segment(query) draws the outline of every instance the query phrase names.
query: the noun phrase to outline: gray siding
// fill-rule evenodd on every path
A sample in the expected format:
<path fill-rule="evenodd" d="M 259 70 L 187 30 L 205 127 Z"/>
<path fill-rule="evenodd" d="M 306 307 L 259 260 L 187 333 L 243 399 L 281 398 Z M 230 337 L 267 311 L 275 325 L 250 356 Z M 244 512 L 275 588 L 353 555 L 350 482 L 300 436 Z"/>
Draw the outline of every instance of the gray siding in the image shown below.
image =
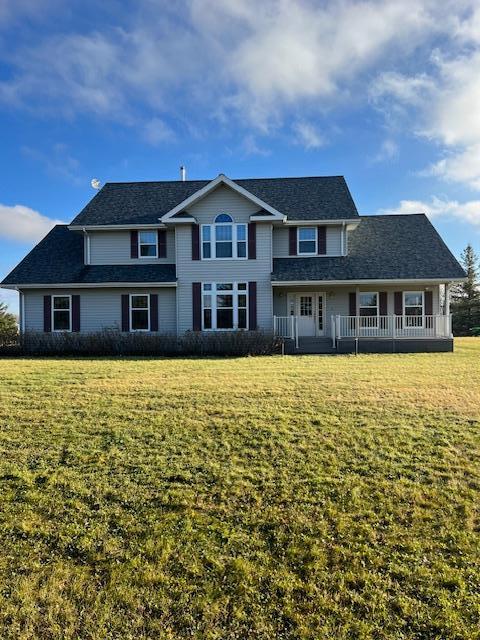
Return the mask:
<path fill-rule="evenodd" d="M 145 258 L 131 259 L 130 254 L 130 231 L 126 230 L 89 232 L 90 242 L 90 263 L 98 265 L 103 264 L 111 265 L 120 264 L 146 264 L 171 263 L 175 262 L 175 230 L 170 228 L 167 232 L 167 258 Z"/>
<path fill-rule="evenodd" d="M 177 227 L 176 245 L 177 265 L 177 273 L 178 329 L 180 333 L 192 329 L 192 282 L 257 282 L 257 319 L 259 328 L 270 331 L 273 326 L 271 275 L 272 264 L 271 243 L 272 226 L 268 223 L 257 223 L 257 258 L 253 260 L 231 260 L 193 261 L 191 251 L 191 225 Z M 257 211 L 258 207 L 228 188 L 220 187 L 188 210 L 202 224 L 212 223 L 218 213 L 229 213 L 236 222 L 248 222 L 251 214 Z"/>
<path fill-rule="evenodd" d="M 189 213 L 196 218 L 199 224 L 208 224 L 213 223 L 216 216 L 221 213 L 228 213 L 237 223 L 249 223 L 250 215 L 259 211 L 259 207 L 228 187 L 222 185 L 195 204 L 188 209 Z"/>
<path fill-rule="evenodd" d="M 273 232 L 273 256 L 276 258 L 289 257 L 289 227 L 274 227 Z M 327 234 L 326 241 L 327 251 L 326 255 L 333 256 L 341 255 L 341 241 L 342 227 L 338 225 L 327 226 Z"/>
<path fill-rule="evenodd" d="M 82 332 L 91 332 L 114 328 L 121 329 L 121 295 L 128 293 L 157 293 L 159 297 L 159 332 L 166 333 L 176 333 L 176 299 L 175 288 L 110 289 L 106 288 L 97 289 L 64 289 L 24 290 L 25 312 L 25 331 L 43 331 L 43 295 L 65 295 L 80 294 L 80 327 Z"/>

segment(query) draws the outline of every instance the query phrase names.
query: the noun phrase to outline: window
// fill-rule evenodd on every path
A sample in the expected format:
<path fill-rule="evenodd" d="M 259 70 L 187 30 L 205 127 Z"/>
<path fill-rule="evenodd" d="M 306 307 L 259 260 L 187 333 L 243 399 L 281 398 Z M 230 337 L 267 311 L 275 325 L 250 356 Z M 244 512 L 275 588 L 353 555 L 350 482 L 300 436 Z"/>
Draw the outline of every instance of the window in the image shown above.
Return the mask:
<path fill-rule="evenodd" d="M 223 330 L 246 329 L 248 317 L 247 314 L 248 303 L 247 298 L 247 283 L 203 283 L 202 302 L 203 330 Z"/>
<path fill-rule="evenodd" d="M 71 296 L 52 296 L 52 323 L 53 331 L 71 331 Z"/>
<path fill-rule="evenodd" d="M 158 257 L 157 250 L 157 231 L 139 231 L 138 236 L 139 250 L 138 254 L 140 258 L 154 258 Z"/>
<path fill-rule="evenodd" d="M 404 314 L 406 317 L 406 326 L 413 327 L 419 327 L 423 326 L 424 302 L 424 293 L 420 291 L 418 292 L 404 292 Z"/>
<path fill-rule="evenodd" d="M 378 316 L 378 293 L 360 293 L 359 298 L 359 315 L 365 317 Z"/>
<path fill-rule="evenodd" d="M 131 331 L 150 331 L 150 309 L 149 311 L 150 295 L 142 295 L 130 294 L 130 323 Z"/>
<path fill-rule="evenodd" d="M 214 225 L 202 225 L 202 259 L 247 259 L 247 233 L 246 224 L 234 224 L 230 215 L 226 214 L 219 214 L 215 219 Z"/>
<path fill-rule="evenodd" d="M 317 254 L 317 229 L 314 227 L 298 227 L 298 255 L 313 254 Z"/>

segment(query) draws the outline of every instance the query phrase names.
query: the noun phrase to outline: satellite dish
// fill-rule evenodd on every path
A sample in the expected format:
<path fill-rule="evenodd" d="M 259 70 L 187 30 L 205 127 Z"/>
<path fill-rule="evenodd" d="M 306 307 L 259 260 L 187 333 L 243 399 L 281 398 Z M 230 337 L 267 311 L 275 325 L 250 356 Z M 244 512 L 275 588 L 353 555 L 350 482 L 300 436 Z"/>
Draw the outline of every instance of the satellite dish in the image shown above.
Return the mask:
<path fill-rule="evenodd" d="M 93 189 L 97 190 L 100 189 L 101 183 L 97 178 L 93 178 L 91 181 L 91 185 Z"/>

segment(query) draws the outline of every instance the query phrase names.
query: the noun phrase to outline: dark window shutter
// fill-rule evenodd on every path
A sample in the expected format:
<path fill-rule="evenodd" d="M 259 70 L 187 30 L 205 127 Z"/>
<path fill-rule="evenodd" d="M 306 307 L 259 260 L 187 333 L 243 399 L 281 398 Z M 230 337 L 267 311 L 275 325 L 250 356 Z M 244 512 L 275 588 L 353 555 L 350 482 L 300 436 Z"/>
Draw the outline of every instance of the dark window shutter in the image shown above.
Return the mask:
<path fill-rule="evenodd" d="M 379 315 L 384 316 L 388 315 L 388 296 L 387 292 L 380 292 L 379 295 Z"/>
<path fill-rule="evenodd" d="M 250 330 L 257 330 L 257 282 L 248 282 L 248 305 L 249 327 Z"/>
<path fill-rule="evenodd" d="M 150 331 L 157 332 L 159 328 L 158 315 L 158 294 L 150 294 Z"/>
<path fill-rule="evenodd" d="M 202 312 L 201 289 L 201 283 L 195 281 L 192 285 L 192 299 L 193 321 L 193 331 L 202 331 Z"/>
<path fill-rule="evenodd" d="M 395 315 L 403 315 L 403 293 L 400 291 L 398 291 L 394 293 L 394 311 Z"/>
<path fill-rule="evenodd" d="M 191 226 L 192 239 L 191 237 L 192 243 L 192 260 L 200 260 L 200 230 L 199 225 L 195 224 Z"/>
<path fill-rule="evenodd" d="M 318 254 L 320 255 L 324 255 L 327 253 L 326 240 L 326 227 L 324 226 L 318 226 L 317 229 L 317 234 Z"/>
<path fill-rule="evenodd" d="M 122 294 L 121 299 L 121 307 L 122 329 L 123 332 L 128 332 L 130 329 L 130 324 L 129 319 L 130 313 L 130 309 L 129 294 Z"/>
<path fill-rule="evenodd" d="M 356 316 L 357 314 L 356 301 L 356 292 L 350 292 L 349 295 L 349 315 L 352 316 Z"/>
<path fill-rule="evenodd" d="M 131 259 L 137 259 L 138 257 L 138 231 L 136 230 L 131 230 L 130 235 L 131 255 Z"/>
<path fill-rule="evenodd" d="M 72 332 L 80 332 L 80 295 L 72 295 Z"/>
<path fill-rule="evenodd" d="M 256 259 L 256 223 L 248 223 L 248 259 Z"/>
<path fill-rule="evenodd" d="M 432 291 L 425 291 L 424 296 L 424 301 L 425 307 L 424 314 L 427 315 L 433 315 L 433 296 Z"/>
<path fill-rule="evenodd" d="M 289 227 L 289 255 L 293 256 L 298 254 L 297 253 L 297 227 Z"/>
<path fill-rule="evenodd" d="M 44 316 L 43 320 L 44 326 L 44 332 L 51 332 L 52 328 L 52 299 L 50 295 L 44 295 Z"/>
<path fill-rule="evenodd" d="M 167 231 L 164 229 L 158 229 L 157 235 L 158 253 L 158 258 L 167 258 Z"/>

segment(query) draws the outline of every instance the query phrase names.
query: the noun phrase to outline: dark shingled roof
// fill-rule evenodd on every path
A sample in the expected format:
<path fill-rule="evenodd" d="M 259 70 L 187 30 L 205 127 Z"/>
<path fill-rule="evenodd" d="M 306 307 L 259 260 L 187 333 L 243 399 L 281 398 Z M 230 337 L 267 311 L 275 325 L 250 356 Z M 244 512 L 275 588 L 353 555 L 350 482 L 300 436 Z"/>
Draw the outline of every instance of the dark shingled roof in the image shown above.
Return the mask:
<path fill-rule="evenodd" d="M 72 222 L 72 225 L 151 224 L 158 224 L 158 219 L 200 189 L 206 186 L 210 181 L 174 181 L 123 183 L 106 183 L 103 187 Z M 349 219 L 358 217 L 358 213 L 344 178 L 340 176 L 322 177 L 248 179 L 235 180 L 236 183 L 292 220 L 337 219 Z"/>
<path fill-rule="evenodd" d="M 119 282 L 176 282 L 175 264 L 95 265 L 84 266 L 83 261 L 83 236 L 79 233 L 69 231 L 66 225 L 57 225 L 47 235 L 12 271 L 1 284 L 59 284 L 76 283 L 81 284 Z"/>
<path fill-rule="evenodd" d="M 465 273 L 428 219 L 424 214 L 404 215 L 362 216 L 361 222 L 355 230 L 349 233 L 348 255 L 343 257 L 274 258 L 272 281 L 312 281 L 383 279 L 445 279 L 465 277 Z"/>

